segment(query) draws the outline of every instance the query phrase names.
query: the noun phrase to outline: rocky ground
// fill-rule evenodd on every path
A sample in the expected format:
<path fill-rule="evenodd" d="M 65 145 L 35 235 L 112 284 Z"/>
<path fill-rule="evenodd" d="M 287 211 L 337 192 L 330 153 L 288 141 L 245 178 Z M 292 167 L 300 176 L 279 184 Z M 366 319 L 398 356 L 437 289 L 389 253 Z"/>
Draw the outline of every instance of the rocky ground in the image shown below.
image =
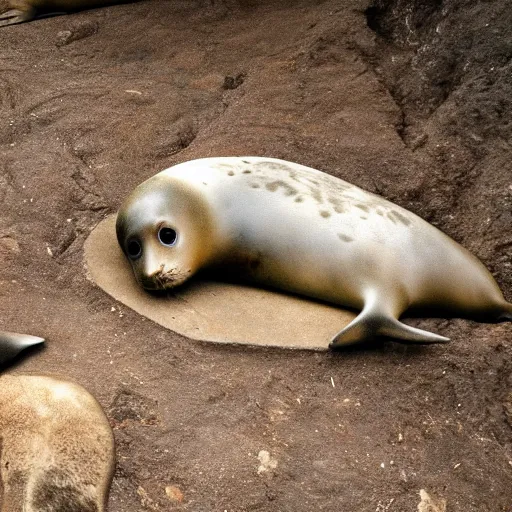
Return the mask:
<path fill-rule="evenodd" d="M 508 300 L 512 300 L 512 12 L 508 1 L 473 2 L 469 0 L 351 0 L 153 0 L 54 17 L 0 29 L 0 255 L 1 273 L 0 328 L 46 336 L 47 347 L 18 363 L 16 370 L 65 374 L 86 386 L 102 403 L 115 429 L 118 463 L 110 500 L 110 512 L 165 510 L 204 512 L 419 511 L 508 512 L 512 509 L 512 324 L 481 324 L 466 320 L 410 319 L 412 324 L 452 337 L 449 346 L 413 347 L 390 343 L 335 354 L 219 346 L 192 341 L 157 326 L 119 304 L 87 280 L 82 260 L 84 240 L 97 222 L 113 211 L 137 183 L 170 165 L 192 158 L 222 155 L 266 155 L 317 167 L 386 197 L 435 224 L 482 259 L 495 276 Z"/>

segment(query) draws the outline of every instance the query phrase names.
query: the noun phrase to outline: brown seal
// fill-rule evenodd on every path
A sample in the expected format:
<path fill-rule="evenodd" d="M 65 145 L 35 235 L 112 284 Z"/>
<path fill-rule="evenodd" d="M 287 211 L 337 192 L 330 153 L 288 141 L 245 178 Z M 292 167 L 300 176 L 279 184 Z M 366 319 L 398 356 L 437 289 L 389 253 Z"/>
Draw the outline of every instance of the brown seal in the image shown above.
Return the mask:
<path fill-rule="evenodd" d="M 69 12 L 121 3 L 126 3 L 130 0 L 0 0 L 0 27 L 25 22 L 30 21 L 40 15 L 58 13 Z"/>
<path fill-rule="evenodd" d="M 32 375 L 3 375 L 0 379 L 0 399 L 1 475 L 3 486 L 2 511 L 17 512 L 32 511 L 102 512 L 106 510 L 107 499 L 115 464 L 114 438 L 109 423 L 98 402 L 81 386 L 55 377 Z"/>
<path fill-rule="evenodd" d="M 223 277 L 237 276 L 265 285 L 360 310 L 360 314 L 333 338 L 331 346 L 349 345 L 381 335 L 404 341 L 425 343 L 446 342 L 447 338 L 406 325 L 398 320 L 402 313 L 411 308 L 434 310 L 493 321 L 512 320 L 512 304 L 506 302 L 491 274 L 478 259 L 446 235 L 414 214 L 382 198 L 323 172 L 294 163 L 262 157 L 230 157 L 194 160 L 171 167 L 138 186 L 120 208 L 116 226 L 118 241 L 142 286 L 148 289 L 170 289 L 183 283 L 201 269 L 210 268 Z"/>

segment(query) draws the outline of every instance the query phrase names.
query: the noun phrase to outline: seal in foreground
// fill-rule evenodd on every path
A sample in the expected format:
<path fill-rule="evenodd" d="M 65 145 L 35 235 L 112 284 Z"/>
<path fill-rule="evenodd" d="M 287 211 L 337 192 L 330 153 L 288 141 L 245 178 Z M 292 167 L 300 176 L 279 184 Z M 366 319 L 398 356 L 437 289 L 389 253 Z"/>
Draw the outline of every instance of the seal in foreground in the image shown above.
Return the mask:
<path fill-rule="evenodd" d="M 83 388 L 77 384 L 51 377 L 32 375 L 5 375 L 0 378 L 0 432 L 2 447 L 0 459 L 3 488 L 2 510 L 13 512 L 38 511 L 104 512 L 115 465 L 114 438 L 108 421 L 97 401 Z"/>
<path fill-rule="evenodd" d="M 447 338 L 402 324 L 397 318 L 409 308 L 432 309 L 491 321 L 512 320 L 512 304 L 506 302 L 491 274 L 478 259 L 443 233 L 414 214 L 382 198 L 323 172 L 287 161 L 257 157 L 228 157 L 194 160 L 171 167 L 139 185 L 120 208 L 116 226 L 118 241 L 141 285 L 148 290 L 171 289 L 183 283 L 201 269 L 209 268 L 230 278 L 235 277 L 363 311 L 331 340 L 331 347 L 358 343 L 380 335 L 403 341 L 426 343 L 447 342 Z"/>

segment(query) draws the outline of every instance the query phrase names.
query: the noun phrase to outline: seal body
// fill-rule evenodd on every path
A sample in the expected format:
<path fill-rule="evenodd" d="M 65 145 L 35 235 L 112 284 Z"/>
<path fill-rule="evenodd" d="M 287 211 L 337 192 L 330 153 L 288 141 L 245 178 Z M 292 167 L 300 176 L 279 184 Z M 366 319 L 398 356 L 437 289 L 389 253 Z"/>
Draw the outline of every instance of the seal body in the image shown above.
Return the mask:
<path fill-rule="evenodd" d="M 102 512 L 106 510 L 106 504 L 115 464 L 114 441 L 109 423 L 97 401 L 83 388 L 76 384 L 53 377 L 32 375 L 5 375 L 0 378 L 0 434 L 2 441 L 0 461 L 3 487 L 1 511 L 18 512 L 68 511 L 79 512 Z"/>
<path fill-rule="evenodd" d="M 105 6 L 120 3 L 125 3 L 130 0 L 0 0 L 0 27 L 32 20 L 40 15 L 61 12 L 70 12 L 90 8 Z"/>
<path fill-rule="evenodd" d="M 443 233 L 414 214 L 382 198 L 323 172 L 297 164 L 275 159 L 256 157 L 194 159 L 167 169 L 137 187 L 119 210 L 116 227 L 119 244 L 129 259 L 137 279 L 147 289 L 174 288 L 203 268 L 215 269 L 230 278 L 235 276 L 268 286 L 361 310 L 360 315 L 332 339 L 332 346 L 351 344 L 383 335 L 406 341 L 443 342 L 446 338 L 405 325 L 397 319 L 408 308 L 436 309 L 455 315 L 485 318 L 494 321 L 512 319 L 512 305 L 506 302 L 493 277 L 478 259 Z"/>

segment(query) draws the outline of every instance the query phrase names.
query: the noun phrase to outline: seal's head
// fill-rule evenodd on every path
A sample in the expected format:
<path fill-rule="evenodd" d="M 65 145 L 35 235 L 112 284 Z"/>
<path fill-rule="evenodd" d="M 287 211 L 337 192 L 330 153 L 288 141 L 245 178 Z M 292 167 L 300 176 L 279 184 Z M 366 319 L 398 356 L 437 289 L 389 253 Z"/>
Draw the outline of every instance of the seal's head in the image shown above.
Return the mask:
<path fill-rule="evenodd" d="M 157 175 L 138 186 L 119 209 L 116 224 L 117 239 L 124 253 L 130 261 L 136 278 L 146 290 L 159 290 L 172 288 L 181 284 L 207 263 L 212 252 L 213 242 L 213 228 L 207 203 L 199 193 L 181 181 L 164 175 Z"/>

